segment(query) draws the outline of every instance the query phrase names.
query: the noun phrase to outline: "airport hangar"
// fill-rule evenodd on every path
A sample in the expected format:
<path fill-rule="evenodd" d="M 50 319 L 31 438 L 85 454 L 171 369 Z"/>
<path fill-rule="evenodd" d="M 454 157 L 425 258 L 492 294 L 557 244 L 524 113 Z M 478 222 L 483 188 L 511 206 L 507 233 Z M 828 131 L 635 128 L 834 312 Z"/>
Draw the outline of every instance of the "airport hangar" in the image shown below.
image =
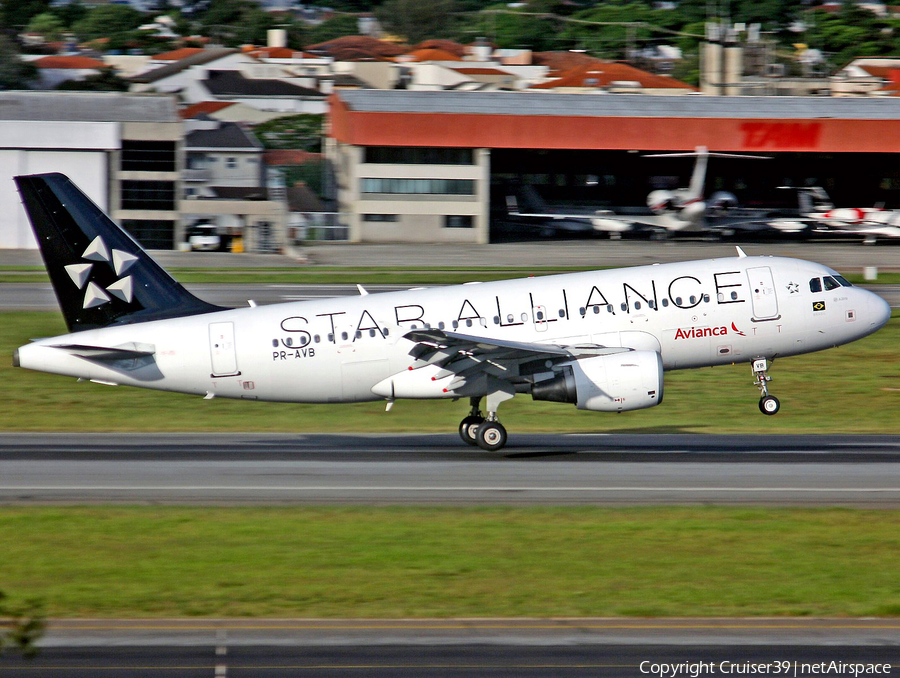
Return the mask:
<path fill-rule="evenodd" d="M 691 158 L 644 158 L 645 152 L 691 151 L 702 145 L 713 151 L 757 154 L 771 158 L 765 162 L 712 158 L 707 175 L 707 194 L 720 189 L 735 193 L 742 206 L 797 208 L 797 195 L 778 187 L 823 185 L 838 206 L 870 206 L 880 202 L 900 209 L 900 98 L 654 96 L 619 94 L 563 94 L 520 92 L 421 92 L 370 90 L 342 90 L 330 96 L 327 152 L 334 168 L 338 206 L 354 242 L 489 242 L 491 222 L 505 217 L 504 191 L 517 184 L 531 184 L 547 201 L 594 207 L 639 207 L 651 189 L 687 186 L 694 162 Z"/>

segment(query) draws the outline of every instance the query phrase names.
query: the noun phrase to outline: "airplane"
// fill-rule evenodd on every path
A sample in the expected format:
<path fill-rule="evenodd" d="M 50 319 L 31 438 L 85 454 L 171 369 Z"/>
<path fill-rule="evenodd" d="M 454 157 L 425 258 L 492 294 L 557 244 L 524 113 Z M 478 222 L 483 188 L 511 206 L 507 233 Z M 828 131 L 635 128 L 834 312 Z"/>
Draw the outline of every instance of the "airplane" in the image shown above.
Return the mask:
<path fill-rule="evenodd" d="M 64 175 L 53 173 L 14 177 L 69 331 L 64 335 L 33 340 L 15 350 L 13 365 L 109 385 L 125 385 L 218 398 L 317 403 L 384 401 L 388 409 L 399 399 L 468 399 L 470 409 L 458 428 L 463 442 L 491 451 L 503 448 L 508 436 L 497 415 L 500 404 L 519 394 L 597 412 L 621 412 L 658 406 L 664 398 L 664 371 L 748 362 L 760 395 L 759 410 L 768 416 L 780 411 L 780 401 L 768 392 L 769 364 L 773 359 L 826 349 L 867 336 L 886 324 L 892 311 L 881 297 L 852 285 L 827 266 L 795 259 L 746 255 L 739 247 L 735 257 L 371 294 L 360 285 L 358 296 L 235 308 L 221 308 L 192 296 Z"/>
<path fill-rule="evenodd" d="M 817 186 L 800 189 L 801 216 L 807 221 L 826 226 L 825 230 L 814 230 L 814 232 L 845 235 L 863 235 L 867 243 L 874 243 L 878 237 L 895 238 L 900 237 L 900 211 L 885 209 L 881 206 L 858 208 L 835 208 L 824 188 Z"/>
<path fill-rule="evenodd" d="M 703 218 L 709 213 L 722 213 L 737 206 L 737 198 L 729 192 L 717 191 L 707 200 L 703 199 L 708 159 L 712 156 L 718 157 L 761 160 L 769 157 L 763 156 L 711 152 L 705 147 L 699 146 L 694 152 L 647 154 L 644 158 L 677 157 L 695 157 L 696 161 L 688 187 L 671 190 L 657 189 L 649 192 L 646 201 L 652 215 L 618 214 L 610 210 L 597 210 L 591 214 L 555 212 L 546 208 L 536 191 L 524 192 L 522 197 L 529 207 L 536 208 L 523 212 L 519 205 L 519 198 L 515 195 L 507 195 L 507 209 L 510 217 L 543 219 L 543 231 L 575 231 L 586 230 L 584 224 L 589 223 L 595 231 L 608 232 L 613 237 L 621 237 L 622 233 L 634 230 L 637 226 L 652 227 L 667 232 L 678 232 L 710 230 Z M 736 221 L 731 227 L 738 226 Z"/>

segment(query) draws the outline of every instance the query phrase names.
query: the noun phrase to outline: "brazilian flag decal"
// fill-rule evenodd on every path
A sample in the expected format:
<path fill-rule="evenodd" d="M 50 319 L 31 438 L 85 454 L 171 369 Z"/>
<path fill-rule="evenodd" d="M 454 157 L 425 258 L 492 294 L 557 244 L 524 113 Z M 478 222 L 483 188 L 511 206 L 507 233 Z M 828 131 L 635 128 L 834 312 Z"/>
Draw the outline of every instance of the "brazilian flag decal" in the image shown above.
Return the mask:
<path fill-rule="evenodd" d="M 816 301 L 812 302 L 812 307 L 813 311 L 823 311 L 826 309 L 826 305 L 824 301 Z"/>

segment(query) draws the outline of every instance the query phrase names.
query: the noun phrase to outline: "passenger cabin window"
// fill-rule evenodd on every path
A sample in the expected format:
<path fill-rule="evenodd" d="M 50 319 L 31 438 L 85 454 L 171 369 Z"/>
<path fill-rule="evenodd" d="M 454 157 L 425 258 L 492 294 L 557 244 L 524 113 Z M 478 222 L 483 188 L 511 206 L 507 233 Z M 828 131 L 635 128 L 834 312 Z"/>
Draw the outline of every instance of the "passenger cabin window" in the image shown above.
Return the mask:
<path fill-rule="evenodd" d="M 823 280 L 826 291 L 830 291 L 839 288 L 840 284 L 833 278 L 829 276 L 824 276 Z"/>
<path fill-rule="evenodd" d="M 817 278 L 814 278 L 809 281 L 809 288 L 812 293 L 817 293 L 822 291 L 821 279 Z"/>

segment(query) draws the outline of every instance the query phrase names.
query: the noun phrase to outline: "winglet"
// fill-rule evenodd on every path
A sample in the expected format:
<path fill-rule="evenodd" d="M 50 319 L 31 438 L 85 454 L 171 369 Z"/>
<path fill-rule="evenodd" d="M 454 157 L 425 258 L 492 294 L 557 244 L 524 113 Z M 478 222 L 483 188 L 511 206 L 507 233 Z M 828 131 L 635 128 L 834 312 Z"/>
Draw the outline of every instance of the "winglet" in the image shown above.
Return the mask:
<path fill-rule="evenodd" d="M 739 258 L 746 258 L 747 256 L 740 246 L 735 246 L 737 251 L 737 254 Z"/>
<path fill-rule="evenodd" d="M 360 284 L 357 284 L 357 288 L 361 296 L 365 296 L 369 294 L 365 288 Z"/>

